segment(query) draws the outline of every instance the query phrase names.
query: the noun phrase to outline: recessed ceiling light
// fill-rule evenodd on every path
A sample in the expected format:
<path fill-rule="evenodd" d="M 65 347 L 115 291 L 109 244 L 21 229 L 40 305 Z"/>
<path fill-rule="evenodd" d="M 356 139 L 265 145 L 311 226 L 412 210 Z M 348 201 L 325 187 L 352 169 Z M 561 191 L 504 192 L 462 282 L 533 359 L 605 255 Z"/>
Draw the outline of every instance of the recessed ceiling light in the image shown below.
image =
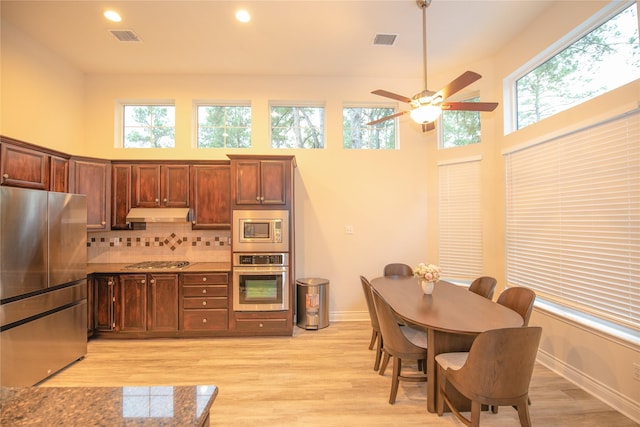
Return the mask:
<path fill-rule="evenodd" d="M 236 15 L 235 15 L 237 20 L 244 23 L 249 22 L 251 19 L 251 17 L 248 11 L 243 9 L 236 11 Z"/>
<path fill-rule="evenodd" d="M 122 19 L 120 15 L 115 11 L 111 10 L 108 10 L 104 12 L 104 17 L 113 22 L 121 22 Z"/>

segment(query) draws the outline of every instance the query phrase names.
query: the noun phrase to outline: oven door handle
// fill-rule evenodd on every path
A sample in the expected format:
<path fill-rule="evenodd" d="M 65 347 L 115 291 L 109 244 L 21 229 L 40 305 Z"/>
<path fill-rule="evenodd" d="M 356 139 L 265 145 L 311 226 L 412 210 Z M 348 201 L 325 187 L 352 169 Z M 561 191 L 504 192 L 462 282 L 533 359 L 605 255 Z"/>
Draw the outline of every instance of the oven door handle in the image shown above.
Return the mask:
<path fill-rule="evenodd" d="M 263 266 L 265 267 L 257 266 L 250 267 L 244 266 L 240 267 L 233 267 L 233 271 L 236 273 L 258 273 L 262 274 L 277 273 L 287 272 L 289 267 L 273 266 Z"/>

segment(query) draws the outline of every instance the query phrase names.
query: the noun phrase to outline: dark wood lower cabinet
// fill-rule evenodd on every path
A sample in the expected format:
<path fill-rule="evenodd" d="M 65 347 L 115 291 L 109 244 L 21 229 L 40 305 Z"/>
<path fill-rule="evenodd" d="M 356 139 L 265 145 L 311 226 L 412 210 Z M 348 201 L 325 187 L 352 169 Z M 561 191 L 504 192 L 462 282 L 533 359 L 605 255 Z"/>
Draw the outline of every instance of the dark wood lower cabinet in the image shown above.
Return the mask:
<path fill-rule="evenodd" d="M 178 275 L 174 274 L 149 274 L 148 298 L 148 331 L 178 331 L 178 300 L 179 286 Z"/>
<path fill-rule="evenodd" d="M 97 274 L 91 275 L 91 286 L 93 286 L 93 336 L 116 338 L 157 338 L 234 336 L 291 335 L 293 325 L 292 310 L 273 312 L 233 312 L 230 272 L 191 272 L 185 273 Z"/>

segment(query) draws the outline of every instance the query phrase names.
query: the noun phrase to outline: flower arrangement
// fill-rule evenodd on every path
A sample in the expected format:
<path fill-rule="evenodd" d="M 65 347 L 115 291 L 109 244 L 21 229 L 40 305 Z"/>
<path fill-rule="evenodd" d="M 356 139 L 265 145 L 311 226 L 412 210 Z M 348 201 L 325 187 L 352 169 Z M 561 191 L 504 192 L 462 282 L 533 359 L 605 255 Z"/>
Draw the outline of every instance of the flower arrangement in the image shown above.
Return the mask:
<path fill-rule="evenodd" d="M 419 263 L 417 267 L 414 270 L 414 276 L 419 278 L 428 282 L 438 282 L 440 274 L 440 269 L 437 265 L 431 264 Z"/>

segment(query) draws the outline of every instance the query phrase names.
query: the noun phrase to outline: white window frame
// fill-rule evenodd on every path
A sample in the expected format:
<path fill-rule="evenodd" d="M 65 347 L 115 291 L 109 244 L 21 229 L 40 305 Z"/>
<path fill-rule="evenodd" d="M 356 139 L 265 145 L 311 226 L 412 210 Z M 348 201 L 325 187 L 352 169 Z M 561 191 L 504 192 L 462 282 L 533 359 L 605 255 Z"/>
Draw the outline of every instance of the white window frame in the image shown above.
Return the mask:
<path fill-rule="evenodd" d="M 482 116 L 481 112 L 477 112 L 480 116 L 480 139 L 477 143 L 464 145 L 465 146 L 448 147 L 444 147 L 444 133 L 443 118 L 444 114 L 456 113 L 458 111 L 452 110 L 443 110 L 441 116 L 438 120 L 439 124 L 438 129 L 438 150 L 445 150 L 454 148 L 458 148 L 466 146 L 480 144 L 482 141 Z M 472 92 L 468 92 L 462 95 L 453 96 L 447 100 L 453 102 L 463 102 L 467 101 L 471 99 L 478 98 L 478 102 L 480 102 L 480 92 L 476 90 Z"/>
<path fill-rule="evenodd" d="M 141 149 L 142 150 L 157 149 L 155 148 L 144 148 L 124 147 L 124 107 L 133 105 L 138 106 L 173 106 L 175 112 L 175 99 L 120 99 L 115 101 L 114 126 L 114 147 L 122 149 L 131 150 Z M 177 142 L 175 139 L 175 130 L 176 118 L 174 115 L 174 146 L 170 147 L 162 148 L 162 150 L 176 148 Z"/>
<path fill-rule="evenodd" d="M 389 122 L 393 122 L 394 130 L 394 148 L 372 148 L 368 147 L 364 148 L 344 148 L 344 110 L 348 108 L 352 108 L 373 109 L 377 108 L 382 109 L 389 109 L 393 111 L 389 115 L 398 113 L 397 104 L 383 103 L 368 104 L 364 103 L 343 103 L 341 114 L 342 133 L 343 135 L 342 148 L 346 150 L 369 150 L 378 151 L 399 150 L 399 122 L 398 117 L 388 120 Z M 368 127 L 373 127 L 376 125 L 372 125 Z"/>
<path fill-rule="evenodd" d="M 243 100 L 231 101 L 201 100 L 196 100 L 193 102 L 192 123 L 192 147 L 198 149 L 236 149 L 234 148 L 243 149 L 252 148 L 253 144 L 253 109 L 250 101 Z M 199 147 L 199 130 L 198 111 L 199 107 L 249 107 L 251 110 L 251 124 L 250 122 L 251 135 L 249 143 L 249 147 Z"/>
<path fill-rule="evenodd" d="M 285 149 L 295 150 L 320 149 L 318 150 L 326 149 L 326 107 L 324 102 L 317 101 L 270 101 L 268 109 L 269 119 L 269 148 L 276 150 L 287 150 Z M 272 131 L 273 127 L 272 118 L 272 109 L 275 107 L 287 107 L 310 108 L 318 108 L 322 110 L 323 117 L 322 130 L 322 148 L 301 148 L 297 147 L 293 148 L 285 147 L 273 147 L 273 138 Z"/>
<path fill-rule="evenodd" d="M 516 84 L 519 79 L 532 71 L 536 68 L 568 47 L 636 2 L 636 0 L 625 0 L 621 1 L 613 1 L 604 7 L 598 12 L 535 56 L 529 61 L 508 75 L 503 81 L 503 92 L 504 136 L 517 131 L 517 99 Z"/>

